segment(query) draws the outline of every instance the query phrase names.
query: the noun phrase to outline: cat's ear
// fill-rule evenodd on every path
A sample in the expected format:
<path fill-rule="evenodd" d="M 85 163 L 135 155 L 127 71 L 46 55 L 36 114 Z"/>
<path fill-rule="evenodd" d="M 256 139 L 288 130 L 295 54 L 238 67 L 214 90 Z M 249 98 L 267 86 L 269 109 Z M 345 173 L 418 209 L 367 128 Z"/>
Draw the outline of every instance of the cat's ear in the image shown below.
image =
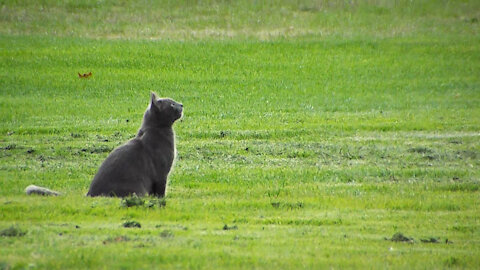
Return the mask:
<path fill-rule="evenodd" d="M 153 104 L 154 104 L 157 99 L 158 99 L 156 94 L 153 92 L 151 92 L 151 98 L 150 103 Z"/>

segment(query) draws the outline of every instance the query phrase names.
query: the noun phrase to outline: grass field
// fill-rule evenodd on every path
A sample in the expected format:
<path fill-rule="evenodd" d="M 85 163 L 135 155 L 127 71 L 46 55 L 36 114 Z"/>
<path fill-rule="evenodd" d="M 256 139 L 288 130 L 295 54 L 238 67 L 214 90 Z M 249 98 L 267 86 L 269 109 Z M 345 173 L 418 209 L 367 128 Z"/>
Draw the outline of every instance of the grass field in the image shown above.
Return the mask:
<path fill-rule="evenodd" d="M 480 1 L 275 1 L 267 3 L 243 0 L 231 1 L 0 1 L 0 269 L 346 269 L 438 269 L 453 268 L 477 269 L 480 262 Z M 120 198 L 85 198 L 90 181 L 109 152 L 135 135 L 152 91 L 184 103 L 185 117 L 175 125 L 178 157 L 170 178 L 165 206 L 154 198 L 146 198 L 143 205 L 126 207 Z M 60 197 L 25 196 L 24 189 L 30 184 L 45 186 L 63 193 Z M 396 232 L 414 240 L 390 241 Z M 128 221 L 137 221 L 142 228 L 124 228 Z M 90 79 L 79 79 L 77 73 L 93 72 Z"/>

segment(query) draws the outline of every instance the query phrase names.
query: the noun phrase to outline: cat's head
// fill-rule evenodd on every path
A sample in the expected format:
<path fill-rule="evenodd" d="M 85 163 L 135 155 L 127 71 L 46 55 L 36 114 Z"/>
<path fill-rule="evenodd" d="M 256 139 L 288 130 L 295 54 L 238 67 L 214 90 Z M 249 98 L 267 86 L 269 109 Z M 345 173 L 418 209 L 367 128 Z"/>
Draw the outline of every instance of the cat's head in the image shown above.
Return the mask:
<path fill-rule="evenodd" d="M 182 117 L 183 113 L 183 105 L 169 98 L 158 98 L 156 94 L 152 92 L 151 95 L 150 103 L 145 114 L 144 121 L 148 121 L 147 126 L 171 126 L 174 122 Z"/>

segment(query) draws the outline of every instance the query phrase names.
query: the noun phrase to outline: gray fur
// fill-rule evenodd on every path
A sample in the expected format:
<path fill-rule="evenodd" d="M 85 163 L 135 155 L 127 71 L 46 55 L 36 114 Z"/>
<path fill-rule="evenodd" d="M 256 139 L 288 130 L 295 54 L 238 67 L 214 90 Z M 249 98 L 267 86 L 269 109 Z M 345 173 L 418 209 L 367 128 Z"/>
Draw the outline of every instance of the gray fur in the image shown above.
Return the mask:
<path fill-rule="evenodd" d="M 144 115 L 142 124 L 136 137 L 125 144 L 113 150 L 100 167 L 91 184 L 87 196 L 114 196 L 123 197 L 135 194 L 139 196 L 150 195 L 161 197 L 165 196 L 167 178 L 172 166 L 175 156 L 175 145 L 174 132 L 172 126 L 174 122 L 182 117 L 183 105 L 176 102 L 170 99 L 158 99 L 154 93 L 152 93 L 150 103 Z"/>

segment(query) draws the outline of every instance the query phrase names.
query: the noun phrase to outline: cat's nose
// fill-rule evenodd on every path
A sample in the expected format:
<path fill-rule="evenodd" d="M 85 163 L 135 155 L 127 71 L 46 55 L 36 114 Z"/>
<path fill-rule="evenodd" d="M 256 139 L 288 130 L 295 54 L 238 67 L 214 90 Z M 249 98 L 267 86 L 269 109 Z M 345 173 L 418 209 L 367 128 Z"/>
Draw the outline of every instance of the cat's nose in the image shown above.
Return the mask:
<path fill-rule="evenodd" d="M 184 111 L 183 110 L 183 105 L 182 104 L 178 104 L 176 107 L 176 110 L 180 112 Z"/>

